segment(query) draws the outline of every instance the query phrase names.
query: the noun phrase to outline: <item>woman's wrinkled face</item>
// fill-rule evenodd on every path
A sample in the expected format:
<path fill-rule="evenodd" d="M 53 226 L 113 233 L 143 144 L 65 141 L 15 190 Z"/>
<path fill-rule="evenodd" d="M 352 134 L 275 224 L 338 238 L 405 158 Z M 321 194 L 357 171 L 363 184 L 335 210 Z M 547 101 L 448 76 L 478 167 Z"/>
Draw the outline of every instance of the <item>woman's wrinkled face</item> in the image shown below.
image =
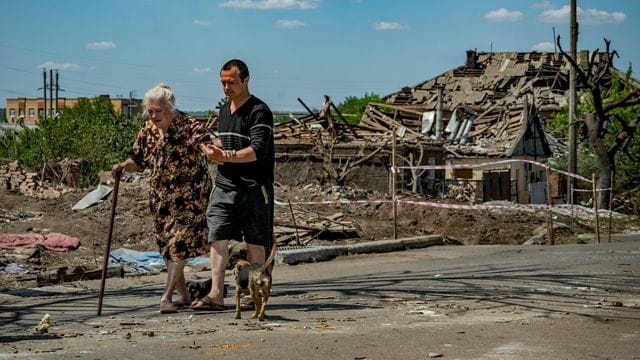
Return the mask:
<path fill-rule="evenodd" d="M 164 102 L 158 101 L 149 101 L 147 104 L 147 112 L 149 117 L 156 126 L 162 129 L 166 130 L 169 126 L 171 122 L 172 118 L 172 112 L 170 108 Z"/>

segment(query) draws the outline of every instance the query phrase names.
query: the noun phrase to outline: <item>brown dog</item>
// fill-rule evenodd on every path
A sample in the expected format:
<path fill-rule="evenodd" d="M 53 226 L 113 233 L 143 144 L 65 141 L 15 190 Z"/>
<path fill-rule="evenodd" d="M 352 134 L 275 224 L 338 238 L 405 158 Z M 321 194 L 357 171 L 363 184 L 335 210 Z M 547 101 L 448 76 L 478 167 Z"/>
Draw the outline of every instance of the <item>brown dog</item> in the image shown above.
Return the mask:
<path fill-rule="evenodd" d="M 241 319 L 241 312 L 240 299 L 242 294 L 249 294 L 255 305 L 255 311 L 252 317 L 262 321 L 265 319 L 265 308 L 270 294 L 272 282 L 272 271 L 277 250 L 277 245 L 274 240 L 272 246 L 269 256 L 264 264 L 251 264 L 245 260 L 238 260 L 235 266 L 236 281 L 235 294 L 236 309 L 235 316 L 236 319 Z"/>

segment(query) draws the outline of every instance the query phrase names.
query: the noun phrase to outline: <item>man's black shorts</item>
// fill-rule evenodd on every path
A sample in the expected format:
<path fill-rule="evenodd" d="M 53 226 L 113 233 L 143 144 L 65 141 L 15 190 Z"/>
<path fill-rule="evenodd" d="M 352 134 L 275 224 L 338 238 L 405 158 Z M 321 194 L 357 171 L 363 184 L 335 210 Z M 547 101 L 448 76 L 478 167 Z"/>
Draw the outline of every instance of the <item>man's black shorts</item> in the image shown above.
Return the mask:
<path fill-rule="evenodd" d="M 257 186 L 246 189 L 236 190 L 226 190 L 216 186 L 211 193 L 206 215 L 209 230 L 208 239 L 209 243 L 218 240 L 231 240 L 244 241 L 249 244 L 256 245 L 270 246 L 273 228 L 273 190 L 271 186 Z"/>

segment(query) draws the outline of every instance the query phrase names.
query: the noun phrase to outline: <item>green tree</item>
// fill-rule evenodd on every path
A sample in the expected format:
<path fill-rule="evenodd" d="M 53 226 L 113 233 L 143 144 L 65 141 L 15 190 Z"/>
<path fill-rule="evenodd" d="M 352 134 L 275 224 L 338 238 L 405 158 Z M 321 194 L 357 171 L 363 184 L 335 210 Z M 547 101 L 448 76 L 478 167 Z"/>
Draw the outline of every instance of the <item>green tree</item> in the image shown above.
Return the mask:
<path fill-rule="evenodd" d="M 141 119 L 131 120 L 127 119 L 121 114 L 115 112 L 110 101 L 99 98 L 92 100 L 80 100 L 73 108 L 66 108 L 58 118 L 49 118 L 40 122 L 38 127 L 5 133 L 0 139 L 0 158 L 7 160 L 18 160 L 24 166 L 34 169 L 41 169 L 51 161 L 56 162 L 66 158 L 79 159 L 83 186 L 94 184 L 98 181 L 98 172 L 123 159 L 129 150 L 142 123 Z"/>
<path fill-rule="evenodd" d="M 640 163 L 640 134 L 638 131 L 630 131 L 630 125 L 635 129 L 640 118 L 640 105 L 625 107 L 618 107 L 611 112 L 613 118 L 622 120 L 616 121 L 611 121 L 609 127 L 611 131 L 606 141 L 608 147 L 613 147 L 621 141 L 620 134 L 629 133 L 631 137 L 629 141 L 617 146 L 621 149 L 615 154 L 616 168 L 615 188 L 619 192 L 631 190 L 636 199 L 640 199 L 640 168 L 637 163 Z M 619 101 L 629 96 L 631 89 L 629 82 L 631 75 L 631 69 L 628 69 L 625 80 L 619 77 L 613 77 L 612 85 L 604 104 L 611 104 Z"/>
<path fill-rule="evenodd" d="M 604 57 L 604 61 L 598 62 L 591 60 L 586 71 L 579 66 L 576 61 L 564 52 L 560 44 L 560 36 L 557 40 L 560 51 L 567 59 L 576 71 L 579 83 L 583 85 L 587 91 L 581 100 L 581 106 L 576 117 L 582 124 L 584 138 L 597 162 L 593 167 L 599 175 L 598 179 L 597 188 L 602 189 L 615 188 L 615 184 L 621 181 L 632 181 L 624 184 L 625 188 L 633 187 L 638 192 L 638 176 L 637 163 L 640 158 L 639 136 L 636 130 L 640 116 L 640 90 L 631 84 L 631 68 L 623 77 L 619 76 L 613 67 L 612 59 L 618 53 L 610 50 L 610 41 L 605 38 L 606 50 Z M 600 192 L 598 203 L 604 208 L 610 209 L 608 192 Z M 563 126 L 569 122 L 560 118 L 557 126 Z M 614 179 L 615 174 L 619 179 Z M 630 174 L 635 177 L 631 179 Z"/>
<path fill-rule="evenodd" d="M 383 102 L 382 98 L 378 95 L 372 92 L 373 93 L 365 93 L 363 97 L 348 96 L 341 103 L 337 105 L 337 107 L 350 124 L 358 124 L 360 121 L 368 103 L 373 102 Z"/>

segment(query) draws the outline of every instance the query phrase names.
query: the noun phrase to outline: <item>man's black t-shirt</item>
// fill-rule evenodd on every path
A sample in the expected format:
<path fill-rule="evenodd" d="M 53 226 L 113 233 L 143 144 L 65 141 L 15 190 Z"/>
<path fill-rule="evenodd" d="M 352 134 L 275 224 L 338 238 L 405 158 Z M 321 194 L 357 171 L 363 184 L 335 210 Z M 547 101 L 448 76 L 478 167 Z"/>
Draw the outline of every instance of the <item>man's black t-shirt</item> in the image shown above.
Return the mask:
<path fill-rule="evenodd" d="M 233 115 L 230 111 L 230 106 L 228 102 L 220 109 L 218 125 L 218 134 L 224 150 L 239 150 L 248 146 L 252 147 L 257 157 L 257 161 L 246 163 L 226 163 L 218 165 L 215 185 L 228 190 L 244 189 L 254 186 L 273 184 L 274 180 L 274 165 L 275 161 L 273 133 L 273 115 L 266 103 L 252 95 Z"/>

